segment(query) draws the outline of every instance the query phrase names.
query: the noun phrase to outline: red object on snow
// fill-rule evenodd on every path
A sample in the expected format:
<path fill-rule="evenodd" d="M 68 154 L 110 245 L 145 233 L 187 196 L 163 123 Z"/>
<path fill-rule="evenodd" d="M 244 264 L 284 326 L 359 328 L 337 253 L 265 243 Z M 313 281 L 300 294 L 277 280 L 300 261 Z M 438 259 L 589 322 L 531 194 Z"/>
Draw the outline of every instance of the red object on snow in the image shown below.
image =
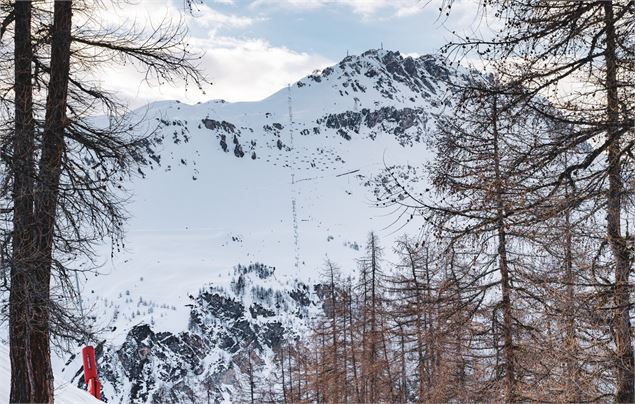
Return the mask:
<path fill-rule="evenodd" d="M 88 392 L 92 395 L 98 399 L 100 399 L 100 384 L 97 375 L 97 371 L 94 348 L 91 346 L 87 346 L 82 349 L 82 355 L 84 374 L 84 380 L 88 387 Z"/>

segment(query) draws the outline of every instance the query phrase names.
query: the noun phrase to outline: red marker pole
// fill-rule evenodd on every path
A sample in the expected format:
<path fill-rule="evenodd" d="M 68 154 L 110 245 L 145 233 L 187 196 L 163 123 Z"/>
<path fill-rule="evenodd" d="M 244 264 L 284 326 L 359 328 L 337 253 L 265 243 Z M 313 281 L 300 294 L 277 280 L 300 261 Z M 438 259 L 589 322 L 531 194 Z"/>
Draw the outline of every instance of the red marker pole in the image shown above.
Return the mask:
<path fill-rule="evenodd" d="M 88 387 L 88 392 L 92 395 L 98 399 L 100 399 L 100 384 L 97 375 L 97 371 L 94 348 L 91 346 L 87 346 L 82 349 L 82 355 L 84 374 L 84 380 Z"/>

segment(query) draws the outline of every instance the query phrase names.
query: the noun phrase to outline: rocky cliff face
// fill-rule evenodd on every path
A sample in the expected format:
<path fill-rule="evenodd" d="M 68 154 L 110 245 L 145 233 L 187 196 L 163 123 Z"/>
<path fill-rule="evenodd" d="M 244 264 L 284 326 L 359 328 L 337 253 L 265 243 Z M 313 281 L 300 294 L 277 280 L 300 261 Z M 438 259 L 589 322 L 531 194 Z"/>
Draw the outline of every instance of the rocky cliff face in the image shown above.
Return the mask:
<path fill-rule="evenodd" d="M 162 332 L 145 323 L 134 325 L 126 334 L 124 342 L 116 347 L 104 340 L 95 348 L 103 387 L 102 401 L 123 403 L 160 402 L 218 402 L 237 397 L 247 389 L 249 377 L 256 377 L 262 380 L 274 376 L 269 373 L 274 366 L 274 354 L 285 344 L 292 344 L 302 338 L 311 313 L 319 309 L 319 299 L 313 290 L 301 282 L 283 286 L 275 280 L 274 269 L 261 264 L 247 265 L 234 268 L 234 277 L 228 290 L 210 286 L 201 289 L 196 296 L 191 296 L 189 327 L 181 333 Z M 82 368 L 77 369 L 80 358 L 73 357 L 65 365 L 79 387 L 83 389 Z M 279 381 L 272 380 L 271 384 L 274 389 Z"/>
<path fill-rule="evenodd" d="M 371 50 L 357 56 L 348 56 L 338 64 L 299 81 L 287 91 L 283 90 L 262 102 L 263 110 L 219 118 L 207 117 L 201 120 L 205 128 L 212 131 L 216 136 L 220 149 L 239 158 L 248 157 L 255 159 L 264 154 L 262 148 L 290 152 L 292 148 L 288 145 L 289 117 L 274 110 L 287 100 L 297 112 L 292 125 L 299 136 L 323 137 L 332 133 L 347 141 L 357 138 L 367 138 L 374 139 L 378 136 L 393 135 L 403 147 L 424 141 L 425 134 L 430 128 L 432 115 L 447 106 L 443 98 L 450 82 L 468 80 L 466 73 L 459 74 L 447 68 L 443 60 L 435 56 L 427 55 L 416 58 L 404 57 L 398 52 Z"/>

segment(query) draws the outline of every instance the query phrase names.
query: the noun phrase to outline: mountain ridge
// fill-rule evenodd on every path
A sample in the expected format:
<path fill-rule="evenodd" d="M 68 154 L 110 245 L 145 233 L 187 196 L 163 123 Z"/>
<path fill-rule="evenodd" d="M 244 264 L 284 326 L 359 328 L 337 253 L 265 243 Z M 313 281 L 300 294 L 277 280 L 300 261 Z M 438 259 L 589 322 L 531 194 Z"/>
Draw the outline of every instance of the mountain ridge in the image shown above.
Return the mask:
<path fill-rule="evenodd" d="M 245 345 L 234 352 L 222 335 L 234 340 L 258 334 L 257 349 L 248 351 L 248 359 L 262 364 L 265 379 L 270 376 L 275 345 L 266 333 L 244 334 L 246 329 L 261 327 L 272 318 L 284 319 L 272 335 L 287 344 L 295 340 L 298 331 L 307 328 L 307 316 L 299 318 L 294 308 L 302 305 L 291 297 L 292 285 L 303 284 L 311 297 L 304 301 L 314 310 L 319 307 L 316 288 L 321 267 L 327 256 L 352 274 L 368 231 L 377 229 L 388 247 L 395 239 L 392 215 L 376 207 L 375 196 L 382 189 L 387 167 L 400 172 L 405 180 L 424 181 L 421 165 L 432 157 L 426 143 L 436 116 L 451 109 L 446 100 L 449 82 L 466 80 L 464 73 L 450 71 L 437 56 L 403 57 L 397 51 L 371 50 L 304 78 L 258 102 L 236 103 L 214 101 L 192 105 L 176 102 L 156 102 L 136 112 L 146 119 L 139 131 L 155 131 L 146 164 L 140 168 L 140 177 L 128 186 L 134 191 L 126 250 L 106 262 L 102 276 L 88 276 L 83 282 L 83 298 L 100 328 L 106 328 L 98 354 L 101 368 L 105 369 L 104 397 L 117 402 L 145 402 L 156 393 L 156 400 L 182 401 L 204 397 L 203 392 L 191 390 L 190 384 L 201 386 L 211 380 L 222 386 L 214 392 L 215 399 L 224 400 L 244 388 Z M 250 272 L 254 288 L 240 298 L 234 288 L 241 275 L 231 268 L 249 268 L 263 261 L 276 270 L 263 279 Z M 288 304 L 287 310 L 254 300 L 260 283 L 272 282 Z M 226 309 L 241 326 L 222 330 L 206 326 L 220 323 Z M 56 367 L 77 382 L 78 364 L 76 358 Z M 220 368 L 205 359 L 203 369 L 195 365 L 200 355 L 224 358 Z M 191 357 L 182 350 L 191 342 L 199 353 Z M 217 300 L 205 303 L 203 285 L 211 285 L 207 296 Z M 418 225 L 413 224 L 401 231 L 418 232 Z M 180 391 L 179 396 L 169 396 L 171 390 Z"/>

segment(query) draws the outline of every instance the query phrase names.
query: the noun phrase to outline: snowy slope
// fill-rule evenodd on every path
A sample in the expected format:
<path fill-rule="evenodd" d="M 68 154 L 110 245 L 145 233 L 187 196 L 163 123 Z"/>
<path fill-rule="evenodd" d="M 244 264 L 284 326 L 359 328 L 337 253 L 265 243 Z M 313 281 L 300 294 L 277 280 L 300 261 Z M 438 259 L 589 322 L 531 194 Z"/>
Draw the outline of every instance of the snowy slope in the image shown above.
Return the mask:
<path fill-rule="evenodd" d="M 381 188 L 386 166 L 398 166 L 412 178 L 422 178 L 422 165 L 432 157 L 426 144 L 436 114 L 446 113 L 447 80 L 465 80 L 464 75 L 449 71 L 438 57 L 403 58 L 398 52 L 371 50 L 359 56 L 351 56 L 319 73 L 305 78 L 259 102 L 229 103 L 218 100 L 195 105 L 160 101 L 136 112 L 145 119 L 145 131 L 159 126 L 153 165 L 142 168 L 143 177 L 129 185 L 134 194 L 129 209 L 131 217 L 125 251 L 110 258 L 110 249 L 105 246 L 100 274 L 83 280 L 81 297 L 100 328 L 107 327 L 101 338 L 113 349 L 129 342 L 131 330 L 146 323 L 155 331 L 176 335 L 188 329 L 193 296 L 206 284 L 230 290 L 234 266 L 261 262 L 275 268 L 274 280 L 284 286 L 299 281 L 315 285 L 326 256 L 338 263 L 344 271 L 352 274 L 369 230 L 377 231 L 389 254 L 393 240 L 405 232 L 418 232 L 418 222 L 400 229 L 392 224 L 396 216 L 375 206 L 375 193 Z M 60 363 L 66 377 L 73 378 L 78 368 Z"/>
<path fill-rule="evenodd" d="M 87 280 L 84 296 L 90 300 L 105 298 L 107 305 L 125 306 L 125 301 L 141 299 L 176 307 L 176 315 L 165 312 L 160 325 L 175 331 L 183 328 L 187 293 L 198 288 L 204 282 L 222 282 L 234 265 L 260 261 L 276 267 L 278 276 L 290 276 L 308 281 L 316 277 L 327 255 L 350 273 L 369 230 L 377 230 L 387 246 L 391 243 L 394 216 L 374 206 L 373 180 L 388 164 L 420 166 L 431 157 L 424 142 L 434 113 L 441 112 L 447 73 L 440 61 L 428 55 L 414 60 L 389 51 L 370 51 L 361 56 L 352 56 L 314 76 L 310 76 L 260 102 L 240 103 L 211 102 L 197 105 L 167 102 L 153 104 L 138 112 L 148 119 L 148 126 L 161 125 L 162 141 L 159 166 L 142 168 L 146 177 L 131 185 L 134 194 L 130 209 L 131 218 L 125 252 L 110 260 L 108 249 L 104 254 L 103 275 Z M 289 95 L 292 100 L 293 125 L 289 125 Z M 297 213 L 295 227 L 292 206 L 295 195 Z"/>
<path fill-rule="evenodd" d="M 96 399 L 85 391 L 73 386 L 71 383 L 60 380 L 58 376 L 55 381 L 55 402 L 59 404 L 86 404 L 99 403 L 100 401 Z M 0 403 L 8 403 L 10 394 L 10 378 L 11 374 L 10 365 L 9 350 L 7 346 L 0 344 Z"/>

